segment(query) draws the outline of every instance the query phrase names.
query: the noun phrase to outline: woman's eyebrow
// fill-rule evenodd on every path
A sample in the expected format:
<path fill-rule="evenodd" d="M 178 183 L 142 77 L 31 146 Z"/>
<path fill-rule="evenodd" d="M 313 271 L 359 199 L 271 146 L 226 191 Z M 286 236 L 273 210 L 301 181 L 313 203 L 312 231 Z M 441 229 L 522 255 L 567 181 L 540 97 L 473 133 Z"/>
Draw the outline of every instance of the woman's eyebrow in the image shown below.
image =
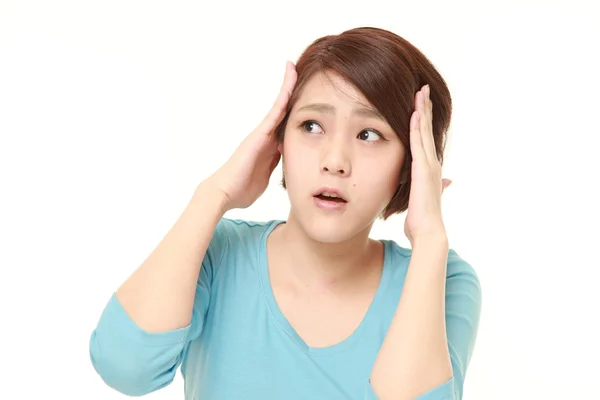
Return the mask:
<path fill-rule="evenodd" d="M 297 112 L 308 110 L 319 112 L 325 114 L 330 114 L 335 115 L 336 110 L 334 106 L 330 104 L 326 103 L 312 103 L 299 107 Z M 377 111 L 372 108 L 368 107 L 359 107 L 353 109 L 352 114 L 353 115 L 371 118 L 379 119 L 385 122 L 385 120 L 381 114 Z"/>

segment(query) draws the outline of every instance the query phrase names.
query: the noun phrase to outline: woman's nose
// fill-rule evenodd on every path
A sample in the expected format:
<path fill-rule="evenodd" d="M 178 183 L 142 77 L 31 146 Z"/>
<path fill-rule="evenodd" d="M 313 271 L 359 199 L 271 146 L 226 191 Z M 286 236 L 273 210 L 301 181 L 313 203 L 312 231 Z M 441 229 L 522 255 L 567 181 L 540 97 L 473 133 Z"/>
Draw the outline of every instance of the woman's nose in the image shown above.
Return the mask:
<path fill-rule="evenodd" d="M 346 144 L 332 141 L 330 144 L 323 157 L 321 165 L 321 171 L 324 173 L 346 176 L 350 175 L 351 171 L 351 166 L 349 152 Z"/>

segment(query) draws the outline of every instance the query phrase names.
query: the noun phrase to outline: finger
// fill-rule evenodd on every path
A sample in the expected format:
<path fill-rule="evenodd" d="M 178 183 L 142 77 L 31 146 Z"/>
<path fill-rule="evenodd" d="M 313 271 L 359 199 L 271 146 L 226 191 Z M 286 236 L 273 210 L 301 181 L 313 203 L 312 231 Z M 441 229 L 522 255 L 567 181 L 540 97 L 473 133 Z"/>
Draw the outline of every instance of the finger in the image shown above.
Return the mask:
<path fill-rule="evenodd" d="M 429 131 L 431 135 L 432 153 L 435 157 L 436 161 L 438 159 L 437 154 L 437 150 L 435 144 L 435 139 L 433 129 L 433 104 L 431 98 L 431 89 L 429 85 L 427 85 L 426 110 L 428 115 L 427 120 L 429 128 Z"/>
<path fill-rule="evenodd" d="M 431 150 L 434 157 L 435 161 L 439 163 L 438 150 L 436 146 L 436 140 L 433 129 L 433 105 L 430 94 L 430 89 L 429 84 L 427 89 L 428 93 L 427 100 L 428 107 L 427 107 L 429 115 L 428 119 L 429 129 L 431 140 Z"/>
<path fill-rule="evenodd" d="M 420 113 L 420 128 L 424 151 L 429 162 L 432 162 L 437 159 L 432 131 L 432 127 L 428 104 L 429 100 L 428 95 L 428 88 L 425 86 L 418 94 L 417 106 Z"/>
<path fill-rule="evenodd" d="M 423 145 L 422 140 L 422 136 L 420 132 L 420 123 L 419 118 L 420 116 L 419 111 L 414 111 L 411 117 L 410 124 L 410 144 L 413 161 L 426 161 L 426 157 L 424 153 Z"/>
<path fill-rule="evenodd" d="M 432 162 L 437 159 L 434 139 L 432 129 L 432 122 L 431 118 L 432 114 L 430 107 L 432 104 L 429 98 L 429 88 L 426 84 L 417 94 L 417 109 L 419 110 L 421 123 L 420 130 L 422 135 L 423 147 L 428 161 Z"/>
<path fill-rule="evenodd" d="M 285 115 L 287 105 L 294 87 L 296 83 L 297 75 L 294 64 L 288 60 L 286 63 L 286 69 L 283 82 L 278 96 L 271 109 L 261 123 L 258 129 L 262 132 L 268 134 L 282 121 Z"/>

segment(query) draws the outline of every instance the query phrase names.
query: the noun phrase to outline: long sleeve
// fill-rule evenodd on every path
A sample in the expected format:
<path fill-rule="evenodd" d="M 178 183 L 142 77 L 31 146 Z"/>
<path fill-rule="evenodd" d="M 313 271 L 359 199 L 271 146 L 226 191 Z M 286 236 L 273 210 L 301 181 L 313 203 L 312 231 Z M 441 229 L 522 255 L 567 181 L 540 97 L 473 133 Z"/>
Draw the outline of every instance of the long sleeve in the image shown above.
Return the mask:
<path fill-rule="evenodd" d="M 166 386 L 172 382 L 178 368 L 182 362 L 189 342 L 198 337 L 202 331 L 205 316 L 209 305 L 212 282 L 217 268 L 220 264 L 227 245 L 226 220 L 222 220 L 217 227 L 202 263 L 197 284 L 191 323 L 184 328 L 158 333 L 150 333 L 143 330 L 130 318 L 113 293 L 101 315 L 98 323 L 91 335 L 89 346 L 91 363 L 96 371 L 107 385 L 124 394 L 132 396 L 140 396 L 153 392 Z"/>
<path fill-rule="evenodd" d="M 174 378 L 176 370 L 180 363 L 184 347 L 191 329 L 191 325 L 181 329 L 158 333 L 148 333 L 138 327 L 121 306 L 115 295 L 113 294 L 103 312 L 96 328 L 92 334 L 90 342 L 90 356 L 92 364 L 97 372 L 107 385 L 124 394 L 132 396 L 140 396 L 157 390 L 171 383 Z"/>
<path fill-rule="evenodd" d="M 459 257 L 454 250 L 450 250 L 448 260 L 446 282 L 445 306 L 446 330 L 449 350 L 453 372 L 453 377 L 449 380 L 421 395 L 414 400 L 462 400 L 463 394 L 463 387 L 467 370 L 475 345 L 480 319 L 482 292 L 478 277 L 471 265 Z M 378 400 L 378 398 L 369 382 L 368 382 L 365 395 L 365 400 Z"/>

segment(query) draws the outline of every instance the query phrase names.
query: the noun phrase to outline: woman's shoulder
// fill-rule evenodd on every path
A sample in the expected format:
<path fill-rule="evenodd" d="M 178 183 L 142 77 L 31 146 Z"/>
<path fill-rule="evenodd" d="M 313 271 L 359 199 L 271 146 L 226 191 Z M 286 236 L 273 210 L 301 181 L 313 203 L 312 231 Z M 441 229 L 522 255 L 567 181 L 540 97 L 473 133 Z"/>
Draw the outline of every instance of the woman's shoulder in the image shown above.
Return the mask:
<path fill-rule="evenodd" d="M 223 269 L 222 265 L 237 264 L 239 260 L 254 260 L 259 253 L 263 250 L 267 233 L 277 225 L 278 221 L 274 220 L 257 221 L 226 217 L 222 217 L 217 223 L 205 256 L 204 264 L 213 268 L 215 271 Z"/>
<path fill-rule="evenodd" d="M 230 235 L 242 237 L 253 236 L 261 236 L 274 228 L 279 223 L 284 222 L 279 220 L 252 220 L 226 217 L 222 217 L 218 223 L 215 232 Z"/>
<path fill-rule="evenodd" d="M 258 247 L 268 234 L 275 226 L 284 221 L 276 220 L 254 220 L 226 217 L 222 217 L 219 221 L 215 229 L 211 242 L 212 246 L 221 247 L 236 248 L 242 245 L 247 248 L 249 244 L 253 244 Z"/>

